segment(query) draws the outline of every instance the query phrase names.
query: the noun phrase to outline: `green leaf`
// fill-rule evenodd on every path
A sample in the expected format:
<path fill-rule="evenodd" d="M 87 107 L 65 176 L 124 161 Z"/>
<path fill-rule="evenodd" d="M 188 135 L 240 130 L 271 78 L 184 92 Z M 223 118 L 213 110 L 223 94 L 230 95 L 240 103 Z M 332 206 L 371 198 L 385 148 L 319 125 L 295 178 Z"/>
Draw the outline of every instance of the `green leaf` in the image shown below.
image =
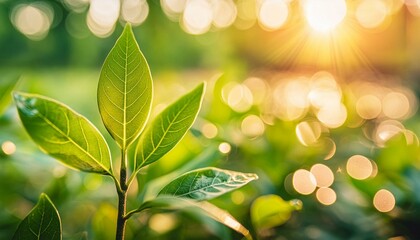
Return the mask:
<path fill-rule="evenodd" d="M 268 195 L 259 197 L 255 200 L 251 207 L 251 217 L 253 224 L 258 230 L 262 230 L 267 229 L 278 226 L 283 224 L 290 219 L 292 212 L 298 210 L 302 209 L 302 204 L 300 200 L 296 200 L 286 201 L 280 197 L 276 195 Z"/>
<path fill-rule="evenodd" d="M 12 99 L 11 94 L 13 90 L 17 84 L 19 80 L 19 76 L 7 76 L 5 77 L 1 76 L 0 79 L 0 117 L 5 112 L 10 103 Z"/>
<path fill-rule="evenodd" d="M 150 200 L 154 198 L 158 195 L 160 189 L 161 189 L 170 182 L 177 177 L 187 172 L 197 168 L 200 168 L 211 165 L 217 160 L 219 160 L 222 155 L 218 148 L 218 145 L 214 144 L 211 144 L 204 149 L 199 155 L 195 156 L 191 159 L 187 160 L 187 163 L 183 165 L 178 169 L 145 183 L 143 191 L 140 194 L 139 199 L 146 200 Z"/>
<path fill-rule="evenodd" d="M 171 182 L 160 191 L 158 195 L 170 195 L 198 200 L 208 200 L 216 197 L 243 186 L 253 180 L 259 179 L 257 175 L 252 173 L 244 173 L 225 170 L 210 167 L 191 171 L 182 175 Z"/>
<path fill-rule="evenodd" d="M 28 215 L 20 224 L 13 237 L 13 240 L 62 240 L 62 232 L 61 221 L 57 210 L 54 205 L 46 194 L 42 193 L 38 202 Z"/>
<path fill-rule="evenodd" d="M 225 210 L 221 209 L 214 205 L 208 202 L 197 202 L 192 200 L 176 197 L 165 196 L 161 196 L 153 200 L 143 203 L 138 209 L 131 213 L 140 212 L 147 209 L 154 208 L 174 210 L 181 210 L 190 212 L 194 214 L 199 214 L 204 215 L 213 219 L 221 223 L 243 235 L 248 239 L 252 239 L 252 237 L 247 229 Z"/>
<path fill-rule="evenodd" d="M 103 123 L 111 135 L 115 140 L 121 149 L 127 149 L 130 144 L 137 138 L 143 129 L 146 123 L 150 113 L 153 92 L 152 79 L 149 67 L 135 39 L 130 25 L 126 24 L 123 32 L 110 52 L 105 61 L 101 71 L 98 87 L 98 104 Z"/>
<path fill-rule="evenodd" d="M 185 95 L 168 107 L 161 113 L 156 118 L 151 125 L 149 125 L 139 140 L 136 151 L 137 170 L 158 160 L 173 148 L 183 137 L 192 125 L 196 118 L 201 106 L 205 85 L 202 83 L 190 92 Z"/>
<path fill-rule="evenodd" d="M 87 172 L 93 172 L 107 175 L 111 175 L 110 170 L 110 154 L 109 149 L 103 137 L 93 124 L 85 118 L 66 106 L 52 99 L 37 95 L 22 93 L 15 93 L 14 96 L 20 118 L 27 132 L 43 151 L 59 160 L 66 165 L 72 168 Z"/>

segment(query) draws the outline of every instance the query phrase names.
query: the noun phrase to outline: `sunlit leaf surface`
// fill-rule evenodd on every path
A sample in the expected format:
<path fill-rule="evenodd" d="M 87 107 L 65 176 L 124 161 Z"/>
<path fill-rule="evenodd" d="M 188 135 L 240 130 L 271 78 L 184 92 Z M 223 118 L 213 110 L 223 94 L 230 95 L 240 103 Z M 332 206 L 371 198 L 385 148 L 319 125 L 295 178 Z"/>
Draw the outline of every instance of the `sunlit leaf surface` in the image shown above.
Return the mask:
<path fill-rule="evenodd" d="M 160 114 L 156 118 L 150 126 L 145 131 L 141 137 L 137 147 L 137 164 L 138 168 L 145 166 L 158 160 L 169 151 L 181 140 L 193 123 L 197 115 L 200 108 L 204 91 L 204 84 L 201 84 L 190 92 L 179 99 L 174 103 L 168 107 Z"/>
<path fill-rule="evenodd" d="M 41 194 L 40 198 L 37 204 L 28 215 L 20 224 L 13 237 L 13 240 L 61 240 L 62 236 L 61 221 L 57 210 L 54 205 L 46 194 Z"/>
<path fill-rule="evenodd" d="M 108 147 L 104 139 L 98 130 L 85 118 L 66 106 L 54 100 L 37 95 L 22 93 L 15 93 L 14 96 L 20 117 L 23 124 L 28 133 L 43 151 L 59 160 L 67 166 L 83 171 L 104 174 L 110 174 L 110 155 Z"/>
<path fill-rule="evenodd" d="M 166 185 L 174 179 L 179 176 L 194 169 L 201 168 L 214 164 L 215 161 L 219 160 L 222 156 L 221 152 L 217 149 L 217 145 L 210 145 L 202 152 L 197 156 L 196 156 L 191 159 L 189 159 L 187 163 L 178 169 L 167 174 L 159 177 L 150 181 L 145 184 L 144 189 L 140 195 L 143 199 L 148 200 L 152 199 L 157 196 L 160 190 Z"/>
<path fill-rule="evenodd" d="M 259 177 L 255 174 L 236 172 L 210 167 L 191 171 L 177 178 L 164 187 L 160 192 L 159 195 L 170 195 L 198 200 L 206 200 L 211 199 L 238 188 L 243 186 L 251 181 L 255 180 Z"/>
<path fill-rule="evenodd" d="M 102 68 L 98 86 L 98 104 L 102 119 L 109 132 L 121 148 L 125 149 L 137 138 L 144 127 L 149 115 L 152 99 L 152 80 L 149 67 L 136 42 L 130 25 L 126 25 L 124 31 L 107 57 Z"/>

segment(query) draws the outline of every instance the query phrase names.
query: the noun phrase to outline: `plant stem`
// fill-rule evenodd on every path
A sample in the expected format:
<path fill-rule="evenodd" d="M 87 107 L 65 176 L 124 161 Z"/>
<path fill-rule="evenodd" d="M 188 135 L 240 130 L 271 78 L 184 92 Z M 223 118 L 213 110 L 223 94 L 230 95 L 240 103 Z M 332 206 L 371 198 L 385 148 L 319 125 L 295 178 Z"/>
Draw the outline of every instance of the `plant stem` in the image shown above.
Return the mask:
<path fill-rule="evenodd" d="M 125 218 L 126 213 L 127 191 L 127 167 L 126 161 L 127 157 L 127 153 L 125 149 L 122 149 L 121 158 L 120 179 L 120 187 L 117 186 L 118 198 L 118 208 L 117 223 L 116 236 L 116 240 L 124 240 L 125 234 L 125 229 L 127 218 Z"/>
<path fill-rule="evenodd" d="M 135 170 L 137 171 L 134 171 L 130 177 L 127 182 L 127 186 L 129 189 L 133 181 L 136 177 L 137 174 L 139 170 Z"/>

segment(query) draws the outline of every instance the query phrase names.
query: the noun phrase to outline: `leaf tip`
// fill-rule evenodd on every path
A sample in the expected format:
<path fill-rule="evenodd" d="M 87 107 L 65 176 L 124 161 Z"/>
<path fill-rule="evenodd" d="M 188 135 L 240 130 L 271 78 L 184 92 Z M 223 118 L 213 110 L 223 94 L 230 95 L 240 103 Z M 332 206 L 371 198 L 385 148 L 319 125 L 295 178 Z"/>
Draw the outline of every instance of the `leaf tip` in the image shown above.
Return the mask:
<path fill-rule="evenodd" d="M 12 94 L 13 100 L 14 98 L 15 103 L 22 103 L 33 97 L 33 95 L 23 92 L 17 91 L 13 91 Z"/>
<path fill-rule="evenodd" d="M 250 178 L 253 180 L 258 180 L 259 178 L 259 176 L 258 175 L 254 173 L 250 173 L 249 175 L 249 179 Z"/>
<path fill-rule="evenodd" d="M 199 95 L 200 101 L 200 106 L 202 102 L 204 97 L 204 94 L 206 90 L 206 84 L 207 86 L 206 82 L 203 82 L 201 83 L 194 88 L 195 89 L 190 92 L 193 93 L 195 97 L 196 96 L 198 97 Z"/>
<path fill-rule="evenodd" d="M 207 84 L 206 82 L 203 82 L 199 84 L 196 88 L 199 89 L 201 94 L 203 94 L 205 92 Z"/>
<path fill-rule="evenodd" d="M 204 81 L 198 85 L 201 86 L 204 90 L 206 88 L 207 84 L 207 82 Z"/>
<path fill-rule="evenodd" d="M 289 201 L 289 203 L 293 208 L 293 210 L 298 211 L 302 210 L 303 206 L 303 204 L 301 200 L 297 199 L 293 199 Z"/>
<path fill-rule="evenodd" d="M 52 204 L 52 202 L 48 195 L 47 194 L 43 192 L 43 193 L 40 194 L 40 199 L 39 197 L 40 201 L 47 201 Z"/>
<path fill-rule="evenodd" d="M 122 35 L 126 35 L 127 34 L 131 36 L 133 36 L 132 25 L 128 22 L 127 22 L 124 27 Z"/>
<path fill-rule="evenodd" d="M 28 93 L 17 92 L 13 92 L 13 98 L 17 107 L 19 111 L 23 113 L 29 117 L 34 116 L 38 114 L 38 110 L 34 107 L 36 105 L 37 99 L 34 95 L 26 94 Z"/>
<path fill-rule="evenodd" d="M 12 93 L 11 93 L 13 98 L 15 102 L 18 102 L 20 99 L 21 93 L 17 91 L 12 91 Z"/>
<path fill-rule="evenodd" d="M 128 28 L 130 28 L 131 30 L 132 26 L 130 22 L 126 22 L 124 28 L 124 30 Z"/>
<path fill-rule="evenodd" d="M 18 109 L 23 109 L 25 106 L 24 101 L 25 103 L 26 98 L 23 93 L 15 91 L 12 92 L 12 97 Z"/>

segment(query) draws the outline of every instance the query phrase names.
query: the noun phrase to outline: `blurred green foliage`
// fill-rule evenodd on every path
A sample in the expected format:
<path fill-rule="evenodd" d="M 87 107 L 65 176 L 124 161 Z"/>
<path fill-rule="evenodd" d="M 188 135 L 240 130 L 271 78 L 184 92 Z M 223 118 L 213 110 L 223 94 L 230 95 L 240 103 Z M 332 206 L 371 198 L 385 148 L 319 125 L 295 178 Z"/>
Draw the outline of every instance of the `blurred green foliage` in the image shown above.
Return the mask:
<path fill-rule="evenodd" d="M 221 99 L 221 90 L 224 84 L 235 80 L 236 73 L 211 80 L 202 113 L 192 132 L 185 137 L 178 146 L 160 161 L 148 167 L 147 174 L 139 173 L 138 182 L 154 180 L 148 188 L 156 193 L 162 174 L 177 169 L 184 163 L 190 162 L 180 173 L 202 166 L 213 165 L 223 168 L 257 172 L 260 177 L 258 181 L 211 202 L 228 210 L 235 217 L 262 239 L 270 239 L 276 236 L 295 239 L 379 239 L 402 235 L 406 239 L 416 239 L 418 235 L 416 227 L 419 220 L 420 189 L 419 162 L 419 148 L 415 145 L 408 145 L 404 136 L 398 134 L 382 148 L 373 148 L 363 143 L 365 137 L 360 128 L 341 127 L 330 131 L 330 137 L 338 144 L 333 160 L 326 161 L 322 160 L 330 149 L 316 146 L 305 147 L 296 138 L 295 127 L 299 122 L 275 120 L 274 125 L 266 125 L 265 135 L 255 138 L 241 137 L 241 141 L 237 143 L 232 132 L 243 120 L 243 114 L 232 111 Z M 57 206 L 63 219 L 64 239 L 73 239 L 87 234 L 89 239 L 100 239 L 113 234 L 114 229 L 109 227 L 95 231 L 115 213 L 114 187 L 110 179 L 93 177 L 85 174 L 67 170 L 41 153 L 29 139 L 17 122 L 14 110 L 10 109 L 1 117 L 0 132 L 0 142 L 11 141 L 17 145 L 17 151 L 11 155 L 1 155 L 1 205 L 6 206 L 1 218 L 2 238 L 10 237 L 19 221 L 35 203 L 41 192 L 46 192 Z M 99 113 L 88 109 L 95 107 L 83 92 L 94 91 L 96 83 L 91 79 L 98 75 L 96 71 L 82 71 L 72 72 L 55 70 L 50 72 L 28 72 L 23 78 L 19 88 L 57 98 L 66 103 L 71 103 L 76 110 L 86 115 L 104 132 L 105 128 L 100 125 Z M 238 235 L 231 236 L 226 228 L 214 223 L 209 219 L 200 217 L 186 213 L 179 213 L 168 217 L 173 224 L 171 229 L 153 229 L 153 217 L 160 211 L 154 210 L 130 221 L 127 234 L 133 238 L 170 239 L 177 238 L 198 239 L 238 239 Z M 333 169 L 335 180 L 332 187 L 336 192 L 337 200 L 332 206 L 325 206 L 318 202 L 314 195 L 303 196 L 290 189 L 290 174 L 301 168 L 308 168 L 312 165 L 321 162 Z M 252 203 L 257 197 L 274 194 L 286 200 L 299 199 L 303 202 L 303 210 L 291 214 L 290 219 L 280 226 L 261 232 L 252 224 L 250 212 Z M 363 154 L 376 162 L 379 171 L 376 177 L 365 180 L 353 180 L 345 171 L 347 158 L 355 154 Z M 179 89 L 181 75 L 164 73 L 156 76 L 157 102 L 172 102 L 174 89 Z M 396 199 L 396 208 L 390 213 L 380 213 L 373 207 L 372 202 L 375 192 L 382 188 L 390 189 Z M 219 128 L 218 135 L 212 139 L 206 138 L 201 131 L 202 122 L 211 122 Z M 230 142 L 232 149 L 229 155 L 224 155 L 216 150 L 220 142 Z M 416 132 L 419 127 L 415 116 L 405 122 L 406 128 Z M 212 79 L 213 73 L 193 73 L 197 79 Z M 254 107 L 248 113 L 260 114 L 258 108 Z M 143 187 L 129 194 L 134 197 Z M 59 75 L 64 76 L 60 83 L 55 80 Z M 67 91 L 55 90 L 57 86 Z M 200 221 L 207 222 L 197 227 Z M 191 160 L 198 153 L 198 159 Z M 76 97 L 69 92 L 75 92 Z"/>
<path fill-rule="evenodd" d="M 10 19 L 12 9 L 21 2 L 8 0 L 0 2 L 0 67 L 5 68 L 21 68 L 66 67 L 99 68 L 102 62 L 121 31 L 122 27 L 118 24 L 112 35 L 104 39 L 99 38 L 90 33 L 85 22 L 87 8 L 80 14 L 80 23 L 77 28 L 85 33 L 81 39 L 71 35 L 66 28 L 65 20 L 70 12 L 60 1 L 41 0 L 31 2 L 46 2 L 54 8 L 54 15 L 51 32 L 43 39 L 36 42 L 27 38 L 14 27 Z M 134 32 L 144 54 L 153 72 L 166 68 L 176 69 L 181 68 L 192 68 L 205 65 L 220 66 L 230 59 L 234 50 L 231 45 L 229 36 L 217 32 L 209 33 L 205 36 L 199 36 L 193 37 L 181 31 L 178 24 L 169 20 L 162 11 L 158 1 L 150 1 L 150 8 L 147 23 L 135 28 Z M 218 51 L 209 51 L 208 46 L 217 46 Z"/>

